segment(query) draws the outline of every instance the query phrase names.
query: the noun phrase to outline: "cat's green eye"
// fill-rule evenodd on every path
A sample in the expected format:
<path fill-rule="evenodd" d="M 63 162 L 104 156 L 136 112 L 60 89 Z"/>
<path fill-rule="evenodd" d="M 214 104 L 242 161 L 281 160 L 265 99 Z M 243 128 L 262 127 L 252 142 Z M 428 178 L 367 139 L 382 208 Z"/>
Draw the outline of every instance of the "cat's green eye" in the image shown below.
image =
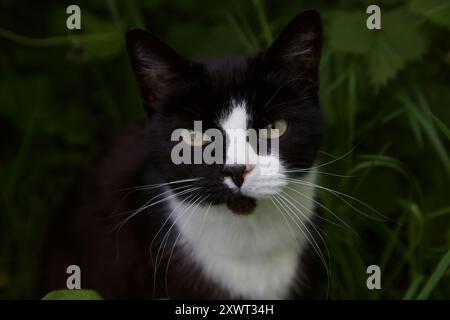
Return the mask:
<path fill-rule="evenodd" d="M 281 137 L 287 130 L 287 121 L 282 119 L 279 119 L 274 121 L 265 127 L 261 132 L 262 138 L 273 139 L 275 139 Z"/>
<path fill-rule="evenodd" d="M 193 130 L 186 129 L 182 129 L 181 134 L 182 137 L 184 142 L 190 145 L 195 147 L 197 146 L 201 146 L 211 141 L 211 138 L 207 135 L 201 132 L 197 132 Z"/>

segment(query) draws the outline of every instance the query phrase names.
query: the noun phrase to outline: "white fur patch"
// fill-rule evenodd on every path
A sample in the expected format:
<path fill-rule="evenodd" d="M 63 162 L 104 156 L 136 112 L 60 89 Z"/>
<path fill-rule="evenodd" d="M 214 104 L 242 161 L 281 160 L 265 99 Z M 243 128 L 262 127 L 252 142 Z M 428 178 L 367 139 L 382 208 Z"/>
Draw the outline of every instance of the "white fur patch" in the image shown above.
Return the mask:
<path fill-rule="evenodd" d="M 231 111 L 220 120 L 220 124 L 227 136 L 228 144 L 226 152 L 226 158 L 225 165 L 253 163 L 253 164 L 257 163 L 257 155 L 247 140 L 247 124 L 250 119 L 250 115 L 246 112 L 246 106 L 244 101 L 236 102 L 236 100 L 231 100 Z"/>
<path fill-rule="evenodd" d="M 178 244 L 182 246 L 184 250 L 202 270 L 207 278 L 227 290 L 234 298 L 259 299 L 280 299 L 287 298 L 294 286 L 298 273 L 299 259 L 308 240 L 303 225 L 311 218 L 313 207 L 312 199 L 314 190 L 311 186 L 292 186 L 307 197 L 301 197 L 292 191 L 284 190 L 303 205 L 296 205 L 301 211 L 290 212 L 289 215 L 297 217 L 291 219 L 285 212 L 281 213 L 270 199 L 259 199 L 255 211 L 248 215 L 235 215 L 225 205 L 213 206 L 204 205 L 197 207 L 182 203 L 177 200 L 171 201 L 172 208 L 179 207 L 174 212 L 173 220 L 181 234 Z M 315 174 L 311 173 L 302 178 L 306 181 L 313 183 Z"/>

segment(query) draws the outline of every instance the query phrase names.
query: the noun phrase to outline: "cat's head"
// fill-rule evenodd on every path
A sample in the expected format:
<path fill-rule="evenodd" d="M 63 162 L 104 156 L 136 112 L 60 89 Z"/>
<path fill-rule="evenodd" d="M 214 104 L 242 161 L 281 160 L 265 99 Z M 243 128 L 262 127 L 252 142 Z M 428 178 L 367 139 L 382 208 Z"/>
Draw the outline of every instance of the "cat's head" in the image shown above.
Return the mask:
<path fill-rule="evenodd" d="M 206 60 L 189 60 L 181 56 L 160 40 L 143 30 L 130 30 L 127 35 L 128 52 L 149 118 L 149 140 L 150 152 L 157 170 L 175 193 L 180 193 L 180 197 L 208 196 L 208 202 L 225 203 L 235 213 L 251 213 L 259 198 L 266 198 L 278 193 L 287 183 L 290 175 L 306 172 L 313 165 L 322 137 L 322 118 L 317 96 L 319 85 L 318 73 L 322 40 L 320 15 L 315 11 L 304 11 L 293 19 L 268 49 L 252 55 Z M 183 145 L 193 152 L 187 158 L 192 159 L 191 163 L 174 161 L 174 149 Z M 223 134 L 224 140 L 212 139 L 207 135 L 194 133 L 194 121 L 201 121 L 202 132 L 211 129 Z M 201 154 L 209 147 L 210 153 L 223 161 L 195 163 L 194 155 L 197 150 Z M 269 129 L 252 144 L 247 137 L 239 136 L 252 129 Z M 261 139 L 266 139 L 268 149 L 260 151 Z M 173 133 L 178 130 L 180 141 L 173 141 Z M 214 147 L 223 146 L 223 155 L 218 151 Z M 187 149 L 180 151 L 185 160 Z M 232 130 L 234 139 L 228 139 Z"/>

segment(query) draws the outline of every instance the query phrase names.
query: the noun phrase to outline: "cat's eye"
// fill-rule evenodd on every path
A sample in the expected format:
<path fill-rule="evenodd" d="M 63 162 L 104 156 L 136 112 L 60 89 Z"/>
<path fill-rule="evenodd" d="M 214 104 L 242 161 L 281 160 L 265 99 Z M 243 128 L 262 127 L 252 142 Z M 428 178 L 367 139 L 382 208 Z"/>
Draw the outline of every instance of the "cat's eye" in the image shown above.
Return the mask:
<path fill-rule="evenodd" d="M 282 119 L 279 119 L 274 121 L 262 129 L 267 129 L 261 131 L 262 138 L 273 139 L 279 138 L 280 137 L 286 132 L 287 128 L 287 121 Z"/>
<path fill-rule="evenodd" d="M 199 132 L 192 130 L 186 129 L 182 129 L 181 134 L 182 137 L 184 142 L 190 145 L 195 147 L 197 146 L 201 146 L 211 141 L 211 138 L 207 135 L 201 132 Z"/>

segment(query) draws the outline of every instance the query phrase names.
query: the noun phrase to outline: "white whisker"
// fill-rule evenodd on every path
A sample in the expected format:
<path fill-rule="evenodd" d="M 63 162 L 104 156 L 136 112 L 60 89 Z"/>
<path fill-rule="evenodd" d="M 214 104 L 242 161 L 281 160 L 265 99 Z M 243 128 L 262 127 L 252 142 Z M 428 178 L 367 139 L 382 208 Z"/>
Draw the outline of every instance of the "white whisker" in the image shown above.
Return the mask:
<path fill-rule="evenodd" d="M 157 261 L 157 256 L 154 260 L 153 257 L 153 253 L 152 255 L 153 249 L 153 244 L 156 239 L 170 219 L 175 212 L 185 201 L 189 201 L 189 199 L 194 196 L 192 195 L 193 194 L 189 195 L 184 199 L 183 199 L 175 206 L 167 217 L 164 222 L 155 235 L 152 240 L 149 247 L 150 253 L 150 259 L 151 259 L 154 272 L 153 287 L 153 296 L 155 295 L 156 283 L 157 273 L 157 269 L 156 265 Z"/>
<path fill-rule="evenodd" d="M 165 284 L 166 292 L 168 295 L 168 275 L 170 263 L 172 257 L 177 243 L 185 227 L 196 210 L 201 204 L 203 201 L 207 199 L 211 195 L 205 195 L 207 196 L 202 195 L 198 200 L 197 204 L 196 205 L 193 209 L 183 225 L 180 229 L 178 235 L 175 240 L 170 253 L 166 267 L 166 271 Z"/>
<path fill-rule="evenodd" d="M 289 222 L 283 212 L 280 208 L 278 204 L 274 201 L 274 197 L 272 197 L 270 198 L 272 202 L 278 210 L 280 214 L 281 214 L 287 225 L 292 235 L 294 240 L 298 240 L 298 239 L 289 223 Z"/>
<path fill-rule="evenodd" d="M 295 218 L 301 223 L 303 227 L 306 231 L 308 233 L 309 237 L 304 233 L 303 233 L 310 244 L 320 259 L 326 271 L 327 275 L 327 297 L 329 293 L 331 279 L 331 275 L 325 258 L 321 250 L 319 245 L 310 231 L 300 217 L 299 218 L 296 214 L 288 204 L 289 204 L 297 210 L 297 213 L 301 214 L 307 221 L 309 221 L 314 230 L 321 240 L 325 247 L 327 253 L 328 261 L 330 260 L 329 250 L 324 239 L 312 221 L 311 221 L 304 215 L 302 211 L 297 208 L 294 204 L 287 199 L 283 195 L 280 194 L 276 197 L 287 206 L 286 207 L 291 211 L 292 215 L 286 212 L 296 224 L 300 230 L 302 230 L 300 226 L 296 223 Z"/>
<path fill-rule="evenodd" d="M 298 184 L 313 187 L 330 192 L 332 194 L 348 205 L 353 209 L 363 215 L 371 219 L 378 221 L 385 221 L 389 219 L 377 210 L 371 206 L 364 202 L 354 197 L 339 191 L 335 190 L 313 183 L 308 182 L 300 179 L 287 178 L 286 180 Z M 342 197 L 346 197 L 360 204 L 381 216 L 384 219 L 378 219 L 363 212 L 354 206 Z"/>
<path fill-rule="evenodd" d="M 332 211 L 328 208 L 318 201 L 311 197 L 309 197 L 305 194 L 295 189 L 288 186 L 285 187 L 285 188 L 297 193 L 298 194 L 303 197 L 317 205 L 331 214 L 335 217 L 353 232 L 356 234 L 356 231 L 342 219 Z M 316 215 L 320 218 L 339 227 L 341 227 L 340 225 L 322 217 L 318 215 Z M 290 198 L 294 199 L 293 197 Z"/>
<path fill-rule="evenodd" d="M 119 224 L 110 231 L 114 231 L 116 228 L 118 232 L 128 221 L 141 212 L 149 208 L 162 202 L 166 201 L 175 197 L 181 195 L 200 189 L 202 189 L 202 187 L 194 187 L 189 189 L 181 191 L 181 192 L 174 194 L 169 195 L 169 196 L 154 202 L 150 203 L 150 201 L 162 195 L 163 194 L 159 194 L 159 195 L 154 197 L 150 200 L 145 203 L 142 207 L 134 211 L 131 215 L 126 218 Z M 168 190 L 170 191 L 163 192 L 166 193 L 170 192 L 173 190 Z"/>
<path fill-rule="evenodd" d="M 145 190 L 152 189 L 164 186 L 169 185 L 187 182 L 192 182 L 197 181 L 204 178 L 191 178 L 189 179 L 184 179 L 178 180 L 162 183 L 152 184 L 148 185 L 144 185 L 132 187 L 121 189 L 121 191 L 126 190 Z"/>

